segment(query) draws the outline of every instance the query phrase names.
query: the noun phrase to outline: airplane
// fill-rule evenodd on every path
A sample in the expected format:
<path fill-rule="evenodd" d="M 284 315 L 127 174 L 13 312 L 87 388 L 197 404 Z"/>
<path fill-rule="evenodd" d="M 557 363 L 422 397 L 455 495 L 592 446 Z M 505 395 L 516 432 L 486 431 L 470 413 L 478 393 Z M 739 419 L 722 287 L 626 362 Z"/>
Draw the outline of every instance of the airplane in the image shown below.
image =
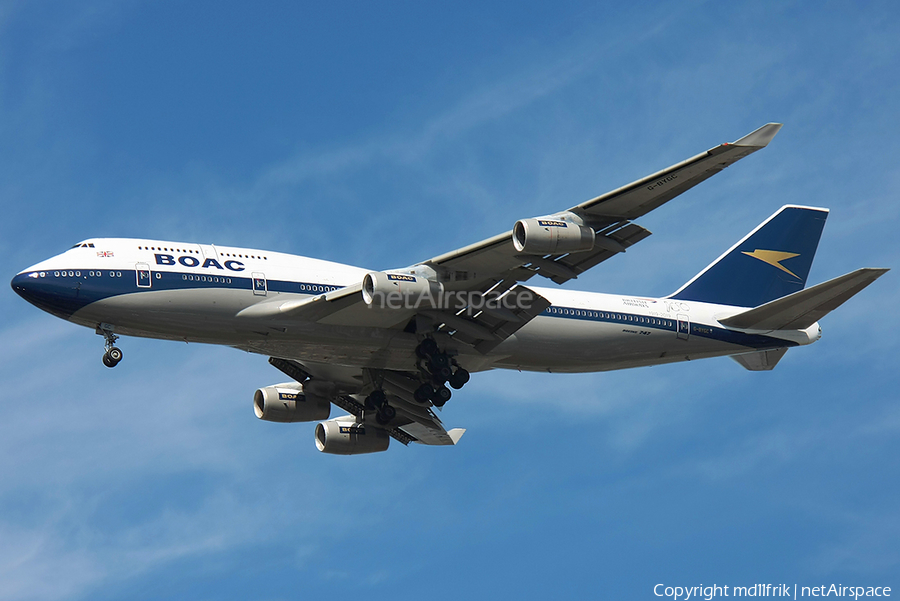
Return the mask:
<path fill-rule="evenodd" d="M 599 372 L 729 355 L 748 371 L 772 370 L 789 348 L 811 344 L 822 337 L 818 321 L 889 270 L 864 268 L 806 289 L 806 282 L 829 209 L 791 205 L 782 207 L 675 292 L 662 298 L 606 294 L 524 285 L 537 276 L 560 286 L 651 235 L 634 221 L 743 158 L 768 145 L 782 125 L 771 122 L 732 143 L 722 144 L 652 175 L 558 213 L 516 221 L 512 230 L 408 267 L 378 271 L 277 252 L 215 245 L 140 239 L 92 238 L 17 274 L 10 285 L 22 298 L 57 317 L 93 329 L 105 339 L 104 365 L 115 368 L 124 355 L 115 343 L 121 335 L 229 346 L 269 357 L 269 362 L 292 381 L 256 389 L 252 399 L 256 417 L 271 422 L 317 422 L 314 441 L 320 452 L 347 455 L 387 451 L 391 438 L 403 444 L 455 445 L 466 430 L 445 428 L 437 412 L 474 373 L 498 368 L 547 372 Z M 330 419 L 332 404 L 347 413 Z"/>

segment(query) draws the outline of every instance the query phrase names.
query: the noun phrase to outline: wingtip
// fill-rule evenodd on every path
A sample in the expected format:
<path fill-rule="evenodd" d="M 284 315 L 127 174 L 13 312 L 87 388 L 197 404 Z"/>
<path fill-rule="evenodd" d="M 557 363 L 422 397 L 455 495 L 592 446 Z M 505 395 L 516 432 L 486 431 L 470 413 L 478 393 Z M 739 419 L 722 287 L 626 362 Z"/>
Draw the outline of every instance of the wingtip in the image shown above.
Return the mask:
<path fill-rule="evenodd" d="M 458 443 L 458 442 L 466 431 L 465 429 L 459 428 L 455 428 L 448 431 L 448 435 L 449 435 L 454 445 Z"/>
<path fill-rule="evenodd" d="M 775 136 L 784 124 L 778 123 L 769 123 L 734 142 L 733 145 L 738 146 L 744 146 L 760 148 L 767 146 Z"/>

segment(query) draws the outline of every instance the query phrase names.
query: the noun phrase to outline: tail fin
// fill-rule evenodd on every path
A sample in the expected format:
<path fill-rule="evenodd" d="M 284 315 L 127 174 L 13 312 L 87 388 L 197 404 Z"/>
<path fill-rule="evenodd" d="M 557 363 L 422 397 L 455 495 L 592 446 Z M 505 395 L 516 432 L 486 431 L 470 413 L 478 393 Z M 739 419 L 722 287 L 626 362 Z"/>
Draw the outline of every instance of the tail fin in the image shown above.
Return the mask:
<path fill-rule="evenodd" d="M 783 207 L 715 261 L 668 298 L 745 307 L 755 307 L 804 289 L 828 213 L 827 209 L 787 205 Z"/>

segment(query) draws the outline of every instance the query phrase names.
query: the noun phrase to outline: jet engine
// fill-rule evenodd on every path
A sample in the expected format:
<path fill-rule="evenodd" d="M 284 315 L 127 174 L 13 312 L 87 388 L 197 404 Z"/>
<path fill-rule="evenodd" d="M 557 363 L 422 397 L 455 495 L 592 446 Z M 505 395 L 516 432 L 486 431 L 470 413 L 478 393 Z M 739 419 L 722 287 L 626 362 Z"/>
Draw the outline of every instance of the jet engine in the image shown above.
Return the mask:
<path fill-rule="evenodd" d="M 285 423 L 296 422 L 307 422 L 325 419 L 329 417 L 331 404 L 326 397 L 305 392 L 301 383 L 285 383 L 258 389 L 254 395 L 254 410 L 257 417 L 262 420 Z"/>
<path fill-rule="evenodd" d="M 555 218 L 532 218 L 517 221 L 514 226 L 512 239 L 516 251 L 527 254 L 541 255 L 588 251 L 594 247 L 595 233 L 591 228 Z"/>
<path fill-rule="evenodd" d="M 443 284 L 425 278 L 413 275 L 378 272 L 370 272 L 364 276 L 362 286 L 363 299 L 367 305 L 382 308 L 413 308 L 421 306 L 428 301 L 435 305 L 443 293 Z"/>
<path fill-rule="evenodd" d="M 318 450 L 325 453 L 344 455 L 362 454 L 386 451 L 389 447 L 390 437 L 385 430 L 365 424 L 357 423 L 352 416 L 345 416 L 318 423 L 315 432 L 315 440 Z"/>

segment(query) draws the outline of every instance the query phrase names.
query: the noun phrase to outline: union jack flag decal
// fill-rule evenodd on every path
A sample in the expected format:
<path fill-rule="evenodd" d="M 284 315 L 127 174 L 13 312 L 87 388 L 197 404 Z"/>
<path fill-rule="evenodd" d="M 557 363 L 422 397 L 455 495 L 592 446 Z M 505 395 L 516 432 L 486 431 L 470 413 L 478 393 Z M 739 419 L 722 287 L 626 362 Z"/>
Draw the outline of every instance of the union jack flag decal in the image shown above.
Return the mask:
<path fill-rule="evenodd" d="M 114 255 L 113 251 L 98 251 L 97 254 L 98 257 L 113 257 Z"/>

